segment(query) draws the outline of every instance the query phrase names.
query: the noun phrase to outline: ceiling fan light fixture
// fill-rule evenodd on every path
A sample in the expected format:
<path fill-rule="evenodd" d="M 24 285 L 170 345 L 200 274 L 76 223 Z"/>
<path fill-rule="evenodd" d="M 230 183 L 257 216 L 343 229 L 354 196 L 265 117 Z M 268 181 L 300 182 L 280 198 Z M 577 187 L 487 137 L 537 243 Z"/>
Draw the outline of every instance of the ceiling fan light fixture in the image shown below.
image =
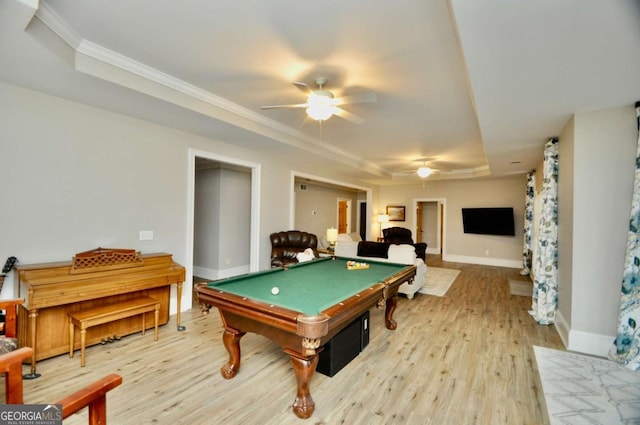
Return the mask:
<path fill-rule="evenodd" d="M 333 114 L 332 107 L 324 106 L 318 106 L 310 105 L 306 110 L 308 116 L 317 121 L 323 121 L 329 119 Z"/>
<path fill-rule="evenodd" d="M 306 110 L 308 116 L 317 121 L 323 121 L 329 119 L 333 115 L 334 111 L 334 106 L 331 97 L 323 94 L 319 95 L 315 93 L 308 96 L 307 102 L 308 106 Z"/>
<path fill-rule="evenodd" d="M 377 98 L 374 92 L 351 95 L 335 98 L 332 92 L 324 89 L 324 85 L 328 82 L 325 77 L 318 77 L 314 80 L 318 89 L 313 89 L 303 82 L 293 82 L 294 86 L 303 92 L 307 95 L 307 102 L 300 104 L 290 104 L 263 106 L 260 109 L 265 109 L 286 108 L 290 109 L 297 108 L 305 108 L 308 117 L 316 121 L 321 122 L 329 119 L 334 115 L 357 124 L 364 122 L 364 119 L 348 111 L 338 107 L 340 105 L 355 103 L 363 103 L 376 102 Z"/>
<path fill-rule="evenodd" d="M 432 169 L 428 167 L 424 166 L 418 168 L 417 173 L 419 177 L 424 178 L 428 177 L 432 172 Z"/>

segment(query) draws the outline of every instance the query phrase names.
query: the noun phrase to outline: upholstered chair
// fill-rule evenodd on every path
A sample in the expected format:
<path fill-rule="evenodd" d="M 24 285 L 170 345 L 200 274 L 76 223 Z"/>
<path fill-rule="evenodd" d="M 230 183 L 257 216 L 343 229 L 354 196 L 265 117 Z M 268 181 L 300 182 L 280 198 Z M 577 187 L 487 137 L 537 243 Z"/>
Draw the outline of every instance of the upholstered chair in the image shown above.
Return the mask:
<path fill-rule="evenodd" d="M 414 245 L 417 257 L 422 259 L 424 262 L 426 255 L 427 243 L 414 243 L 412 238 L 412 234 L 411 230 L 406 228 L 400 227 L 391 227 L 389 228 L 383 229 L 384 242 L 392 244 L 405 244 Z"/>
<path fill-rule="evenodd" d="M 283 267 L 288 265 L 297 263 L 297 254 L 302 252 L 308 248 L 312 249 L 315 257 L 318 257 L 317 247 L 318 245 L 318 239 L 316 235 L 311 233 L 295 230 L 290 230 L 270 234 L 270 238 L 272 247 L 271 258 L 271 267 Z"/>
<path fill-rule="evenodd" d="M 412 234 L 411 230 L 406 228 L 400 227 L 391 227 L 389 228 L 383 229 L 384 242 L 394 244 L 413 244 Z"/>

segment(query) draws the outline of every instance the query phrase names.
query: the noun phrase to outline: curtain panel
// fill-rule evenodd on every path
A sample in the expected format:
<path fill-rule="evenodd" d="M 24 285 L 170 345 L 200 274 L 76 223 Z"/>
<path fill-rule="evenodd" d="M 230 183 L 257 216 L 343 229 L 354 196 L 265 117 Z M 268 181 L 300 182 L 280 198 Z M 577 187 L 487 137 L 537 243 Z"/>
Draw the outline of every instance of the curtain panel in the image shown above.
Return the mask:
<path fill-rule="evenodd" d="M 609 358 L 635 371 L 640 370 L 640 102 L 636 102 L 636 117 L 638 132 L 638 144 L 635 165 L 635 175 L 626 251 L 622 281 L 617 332 L 616 338 L 609 354 Z"/>
<path fill-rule="evenodd" d="M 534 209 L 535 171 L 530 171 L 527 175 L 527 182 L 525 200 L 525 206 L 523 240 L 523 268 L 520 272 L 521 275 L 529 275 L 532 267 L 532 241 L 533 219 Z"/>
<path fill-rule="evenodd" d="M 534 265 L 534 280 L 532 302 L 532 307 L 529 312 L 539 324 L 551 324 L 555 323 L 557 304 L 558 244 L 558 138 L 551 138 L 546 144 L 544 150 L 543 177 L 542 205 L 541 214 L 536 243 L 537 253 Z"/>

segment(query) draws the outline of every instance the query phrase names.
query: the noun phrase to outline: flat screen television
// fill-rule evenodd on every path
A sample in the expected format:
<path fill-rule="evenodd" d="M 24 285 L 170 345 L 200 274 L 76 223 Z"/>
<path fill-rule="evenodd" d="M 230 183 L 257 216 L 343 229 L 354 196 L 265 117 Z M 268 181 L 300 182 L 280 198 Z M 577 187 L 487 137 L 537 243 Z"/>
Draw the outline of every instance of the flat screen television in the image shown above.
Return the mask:
<path fill-rule="evenodd" d="M 499 208 L 462 208 L 462 216 L 464 233 L 476 234 L 510 236 L 515 236 L 514 215 L 512 207 L 501 207 Z"/>

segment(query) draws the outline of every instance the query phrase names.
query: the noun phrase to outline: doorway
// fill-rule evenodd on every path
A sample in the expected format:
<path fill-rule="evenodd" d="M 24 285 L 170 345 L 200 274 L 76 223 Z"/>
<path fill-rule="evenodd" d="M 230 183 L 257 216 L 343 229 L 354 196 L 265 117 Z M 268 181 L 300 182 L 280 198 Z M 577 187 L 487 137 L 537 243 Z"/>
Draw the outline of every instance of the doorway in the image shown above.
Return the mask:
<path fill-rule="evenodd" d="M 338 215 L 337 219 L 338 225 L 338 233 L 351 233 L 351 199 L 342 199 L 338 198 L 338 202 L 337 207 Z"/>
<path fill-rule="evenodd" d="M 186 284 L 188 289 L 192 283 L 194 276 L 204 277 L 210 280 L 259 270 L 259 258 L 260 164 L 253 163 L 204 151 L 189 149 L 188 180 L 187 231 L 186 263 L 187 267 Z M 191 306 L 192 290 L 183 291 L 183 306 Z M 235 226 L 242 229 L 242 236 L 222 234 Z M 234 239 L 233 250 L 228 249 L 230 245 L 223 242 L 230 237 Z M 237 212 L 240 207 L 245 213 L 239 218 Z M 242 197 L 236 196 L 236 188 L 242 193 Z M 228 204 L 235 201 L 236 207 Z M 202 258 L 207 258 L 207 262 L 203 262 Z"/>
<path fill-rule="evenodd" d="M 366 240 L 366 236 L 368 226 L 367 219 L 367 201 L 358 201 L 358 212 L 357 223 L 359 235 L 362 240 Z"/>
<path fill-rule="evenodd" d="M 415 238 L 417 242 L 423 242 L 427 243 L 427 253 L 444 255 L 446 244 L 445 231 L 446 203 L 446 199 L 414 199 L 414 203 L 416 214 L 414 215 L 415 219 L 414 227 L 416 236 Z"/>

